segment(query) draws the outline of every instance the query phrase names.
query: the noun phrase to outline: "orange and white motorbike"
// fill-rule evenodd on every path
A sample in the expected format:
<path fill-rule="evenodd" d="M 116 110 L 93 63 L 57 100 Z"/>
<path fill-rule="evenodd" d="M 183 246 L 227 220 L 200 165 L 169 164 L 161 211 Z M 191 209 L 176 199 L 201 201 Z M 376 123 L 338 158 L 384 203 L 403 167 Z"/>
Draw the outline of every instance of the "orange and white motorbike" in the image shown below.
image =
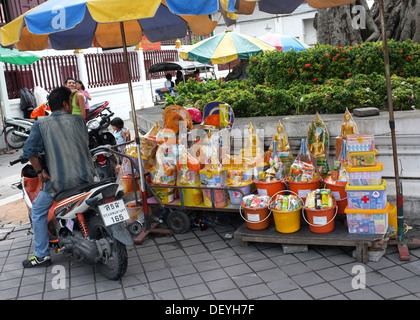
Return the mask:
<path fill-rule="evenodd" d="M 109 280 L 119 280 L 126 272 L 128 259 L 126 246 L 134 245 L 127 222 L 130 218 L 122 198 L 123 192 L 117 190 L 119 185 L 110 179 L 78 186 L 57 195 L 48 215 L 48 229 L 50 237 L 50 244 L 57 247 L 57 250 L 71 256 L 78 261 L 89 264 L 95 264 L 100 273 Z M 21 189 L 31 218 L 32 201 L 35 199 L 41 188 L 41 183 L 33 168 L 30 164 L 26 164 L 21 170 Z M 26 159 L 20 158 L 9 163 L 11 165 L 18 163 L 26 163 Z"/>

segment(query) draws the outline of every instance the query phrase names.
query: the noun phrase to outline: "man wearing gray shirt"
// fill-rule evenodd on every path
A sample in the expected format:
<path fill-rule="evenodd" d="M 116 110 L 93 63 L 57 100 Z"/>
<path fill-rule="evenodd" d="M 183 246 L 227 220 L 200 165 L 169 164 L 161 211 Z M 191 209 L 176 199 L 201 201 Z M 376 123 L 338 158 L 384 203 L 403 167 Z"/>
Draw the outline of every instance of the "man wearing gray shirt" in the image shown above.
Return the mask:
<path fill-rule="evenodd" d="M 47 222 L 48 212 L 54 201 L 54 197 L 58 194 L 81 184 L 85 184 L 94 181 L 95 172 L 88 145 L 88 134 L 84 118 L 79 115 L 72 115 L 72 91 L 64 86 L 53 90 L 48 97 L 51 115 L 35 122 L 23 149 L 23 157 L 30 161 L 43 185 L 37 197 L 32 204 L 32 223 L 34 234 L 34 254 L 22 263 L 25 268 L 51 265 L 51 260 L 49 254 L 49 238 Z M 45 152 L 45 159 L 48 172 L 42 169 L 38 156 L 41 152 Z"/>

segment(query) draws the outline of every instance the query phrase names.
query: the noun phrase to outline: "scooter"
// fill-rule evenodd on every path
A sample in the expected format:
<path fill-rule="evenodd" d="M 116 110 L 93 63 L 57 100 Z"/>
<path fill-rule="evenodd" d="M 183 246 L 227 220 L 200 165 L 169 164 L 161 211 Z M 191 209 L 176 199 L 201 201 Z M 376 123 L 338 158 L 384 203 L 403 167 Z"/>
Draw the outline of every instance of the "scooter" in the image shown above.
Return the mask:
<path fill-rule="evenodd" d="M 34 120 L 17 117 L 5 117 L 5 125 L 3 130 L 3 134 L 5 134 L 5 138 L 6 142 L 10 148 L 17 149 L 22 148 L 26 140 L 29 136 Z"/>
<path fill-rule="evenodd" d="M 51 245 L 57 247 L 57 251 L 69 255 L 79 262 L 96 265 L 100 273 L 109 280 L 118 280 L 126 273 L 128 260 L 126 246 L 134 245 L 132 237 L 136 234 L 130 234 L 127 222 L 130 218 L 122 198 L 124 194 L 122 190 L 117 192 L 118 184 L 112 179 L 81 185 L 56 195 L 55 200 L 48 214 L 48 229 Z M 32 165 L 26 164 L 21 171 L 21 186 L 23 193 L 23 197 L 28 208 L 29 216 L 31 220 L 32 203 L 41 189 L 41 183 Z M 9 163 L 13 165 L 19 163 L 26 163 L 27 159 L 19 158 Z"/>
<path fill-rule="evenodd" d="M 89 148 L 94 161 L 96 172 L 100 180 L 116 177 L 116 167 L 118 163 L 116 156 L 109 149 L 117 143 L 114 136 L 111 132 L 107 131 L 111 121 L 111 118 L 114 114 L 108 106 L 101 109 L 100 113 L 92 120 L 88 121 L 87 126 L 89 137 Z"/>

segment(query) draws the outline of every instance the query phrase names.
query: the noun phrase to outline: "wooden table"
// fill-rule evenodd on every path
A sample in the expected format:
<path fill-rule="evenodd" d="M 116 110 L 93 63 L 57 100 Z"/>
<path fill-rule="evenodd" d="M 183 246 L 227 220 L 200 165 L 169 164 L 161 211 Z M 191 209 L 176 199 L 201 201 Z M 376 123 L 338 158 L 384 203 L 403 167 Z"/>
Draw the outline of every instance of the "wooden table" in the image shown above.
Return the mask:
<path fill-rule="evenodd" d="M 323 234 L 319 234 L 311 232 L 308 225 L 304 224 L 301 224 L 301 228 L 296 232 L 287 234 L 278 232 L 275 227 L 275 223 L 271 223 L 269 227 L 263 230 L 254 230 L 247 228 L 246 223 L 242 224 L 235 232 L 234 235 L 235 239 L 239 239 L 242 241 L 242 245 L 247 246 L 249 242 L 275 243 L 284 244 L 320 245 L 341 246 L 354 246 L 356 249 L 356 261 L 365 263 L 368 262 L 368 248 L 376 241 L 383 241 L 383 235 L 379 234 L 352 234 L 348 232 L 348 227 L 339 222 L 336 222 L 334 230 L 331 232 Z"/>

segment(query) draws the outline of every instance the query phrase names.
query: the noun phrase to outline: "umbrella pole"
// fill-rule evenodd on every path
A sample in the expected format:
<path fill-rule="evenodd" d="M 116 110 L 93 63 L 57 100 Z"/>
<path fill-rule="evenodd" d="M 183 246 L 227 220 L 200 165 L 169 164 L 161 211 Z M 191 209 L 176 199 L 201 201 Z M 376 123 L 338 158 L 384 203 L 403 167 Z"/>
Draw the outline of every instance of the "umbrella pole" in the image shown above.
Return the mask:
<path fill-rule="evenodd" d="M 141 194 L 142 198 L 143 208 L 145 223 L 145 228 L 140 234 L 134 241 L 135 244 L 142 244 L 144 238 L 148 233 L 153 231 L 157 233 L 166 234 L 164 235 L 172 234 L 171 230 L 159 229 L 154 228 L 158 223 L 151 224 L 147 201 L 147 195 L 145 187 L 144 174 L 142 165 L 141 161 L 140 138 L 137 121 L 137 117 L 135 108 L 133 91 L 132 86 L 130 69 L 128 59 L 127 47 L 124 28 L 123 22 L 120 22 L 120 27 L 123 45 L 123 52 L 124 62 L 129 91 L 131 105 L 131 109 L 134 126 L 135 134 L 135 141 L 137 146 L 138 162 L 140 180 Z M 135 190 L 134 194 L 135 194 L 136 205 L 138 205 L 137 193 Z"/>
<path fill-rule="evenodd" d="M 410 260 L 408 249 L 403 243 L 403 226 L 404 222 L 403 211 L 403 199 L 402 188 L 399 177 L 398 161 L 395 130 L 394 109 L 391 87 L 390 66 L 389 59 L 387 35 L 386 28 L 384 2 L 383 0 L 379 0 L 379 6 L 381 21 L 381 25 L 383 41 L 383 46 L 385 67 L 385 71 L 387 91 L 387 95 L 389 114 L 389 123 L 391 131 L 391 136 L 393 152 L 394 171 L 395 179 L 396 193 L 397 207 L 398 245 L 401 260 Z"/>

